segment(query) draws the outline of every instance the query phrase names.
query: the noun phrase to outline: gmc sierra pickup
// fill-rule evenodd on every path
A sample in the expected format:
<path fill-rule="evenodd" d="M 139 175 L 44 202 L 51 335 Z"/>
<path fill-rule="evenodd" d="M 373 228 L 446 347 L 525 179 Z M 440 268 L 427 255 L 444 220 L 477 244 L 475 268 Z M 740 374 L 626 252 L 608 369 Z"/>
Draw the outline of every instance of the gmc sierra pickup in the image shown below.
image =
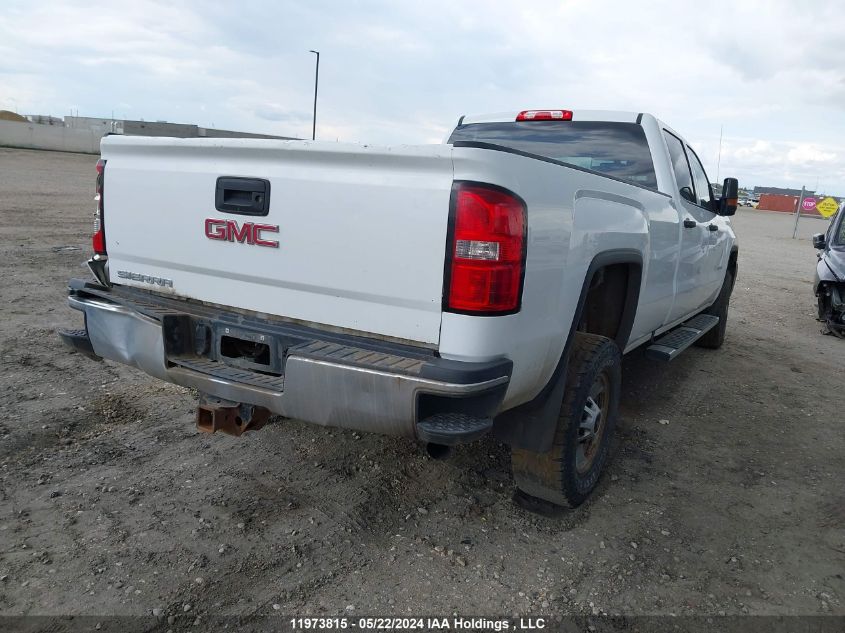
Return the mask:
<path fill-rule="evenodd" d="M 461 118 L 445 145 L 384 147 L 305 141 L 105 137 L 97 170 L 96 222 L 90 268 L 95 280 L 70 280 L 69 304 L 84 314 L 84 329 L 61 331 L 65 343 L 90 357 L 126 363 L 160 379 L 198 390 L 197 424 L 201 430 L 239 434 L 262 426 L 273 414 L 321 424 L 416 438 L 435 451 L 491 433 L 511 446 L 517 496 L 573 507 L 583 502 L 596 485 L 607 458 L 619 400 L 621 355 L 643 345 L 654 359 L 670 360 L 693 343 L 716 349 L 724 340 L 729 300 L 737 272 L 737 247 L 729 218 L 736 210 L 737 180 L 725 179 L 722 198 L 715 199 L 700 159 L 679 134 L 649 114 L 594 111 L 532 110 Z"/>

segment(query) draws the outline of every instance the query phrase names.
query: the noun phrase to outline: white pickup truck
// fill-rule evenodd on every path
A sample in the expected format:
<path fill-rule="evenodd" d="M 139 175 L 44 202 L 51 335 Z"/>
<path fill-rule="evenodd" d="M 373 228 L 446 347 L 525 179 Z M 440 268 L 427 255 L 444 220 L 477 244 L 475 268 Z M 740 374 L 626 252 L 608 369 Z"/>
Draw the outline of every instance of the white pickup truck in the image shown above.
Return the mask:
<path fill-rule="evenodd" d="M 737 272 L 737 247 L 729 218 L 736 210 L 737 180 L 726 179 L 721 199 L 715 199 L 700 160 L 681 136 L 650 114 L 596 111 L 534 110 L 461 118 L 445 145 L 385 147 L 306 141 L 105 137 L 98 166 L 96 226 L 90 267 L 96 281 L 73 279 L 69 285 L 69 305 L 85 314 L 85 328 L 60 332 L 65 343 L 93 358 L 124 362 L 160 379 L 194 388 L 201 394 L 196 421 L 200 429 L 236 434 L 261 427 L 271 414 L 364 431 L 402 435 L 428 444 L 434 454 L 489 433 L 510 445 L 518 498 L 575 506 L 584 501 L 595 486 L 606 461 L 619 400 L 621 355 L 643 345 L 657 359 L 669 360 L 694 342 L 715 349 L 724 339 L 729 299 Z"/>

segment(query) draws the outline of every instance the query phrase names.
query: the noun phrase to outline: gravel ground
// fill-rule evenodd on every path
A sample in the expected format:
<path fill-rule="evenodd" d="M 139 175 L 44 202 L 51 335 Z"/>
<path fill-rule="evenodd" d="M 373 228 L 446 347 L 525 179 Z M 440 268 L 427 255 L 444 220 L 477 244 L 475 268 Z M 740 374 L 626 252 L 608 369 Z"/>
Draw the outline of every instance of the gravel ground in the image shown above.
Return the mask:
<path fill-rule="evenodd" d="M 626 357 L 621 415 L 611 464 L 594 498 L 582 508 L 550 518 L 533 515 L 513 505 L 508 450 L 490 439 L 460 449 L 447 461 L 434 461 L 410 441 L 321 428 L 285 419 L 240 439 L 194 431 L 194 397 L 189 391 L 151 379 L 131 368 L 67 353 L 54 333 L 59 326 L 80 326 L 80 315 L 65 306 L 66 279 L 85 275 L 93 208 L 94 156 L 0 149 L 0 247 L 3 259 L 0 376 L 0 614 L 154 614 L 175 624 L 229 613 L 248 617 L 278 614 L 695 614 L 845 614 L 845 501 L 841 391 L 845 342 L 820 334 L 810 285 L 816 258 L 807 237 L 826 226 L 820 219 L 801 219 L 800 240 L 791 240 L 792 217 L 743 209 L 734 220 L 740 240 L 740 275 L 734 293 L 726 345 L 717 352 L 694 348 L 670 365 L 655 364 L 636 352 Z"/>

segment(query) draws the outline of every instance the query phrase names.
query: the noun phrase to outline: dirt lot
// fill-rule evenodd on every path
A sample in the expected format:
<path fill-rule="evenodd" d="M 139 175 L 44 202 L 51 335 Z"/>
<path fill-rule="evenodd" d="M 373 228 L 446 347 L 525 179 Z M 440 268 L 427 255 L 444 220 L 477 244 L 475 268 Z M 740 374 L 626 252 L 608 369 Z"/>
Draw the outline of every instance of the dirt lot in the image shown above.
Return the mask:
<path fill-rule="evenodd" d="M 461 449 L 448 461 L 433 461 L 410 441 L 319 428 L 286 419 L 244 438 L 198 435 L 193 422 L 195 401 L 189 391 L 155 381 L 132 369 L 67 353 L 54 333 L 58 327 L 81 324 L 80 315 L 65 306 L 66 279 L 85 275 L 93 207 L 93 156 L 0 149 L 0 228 L 2 256 L 0 346 L 0 614 L 152 614 L 191 622 L 218 614 L 550 614 L 845 614 L 845 437 L 841 398 L 845 342 L 821 335 L 810 286 L 816 258 L 807 237 L 824 228 L 823 220 L 801 219 L 801 240 L 791 240 L 791 217 L 742 209 L 734 221 L 741 241 L 740 272 L 732 304 L 727 344 L 718 352 L 696 349 L 665 367 L 634 353 L 625 359 L 622 411 L 612 463 L 591 503 L 554 519 L 527 513 L 513 504 L 508 450 L 490 439 Z"/>

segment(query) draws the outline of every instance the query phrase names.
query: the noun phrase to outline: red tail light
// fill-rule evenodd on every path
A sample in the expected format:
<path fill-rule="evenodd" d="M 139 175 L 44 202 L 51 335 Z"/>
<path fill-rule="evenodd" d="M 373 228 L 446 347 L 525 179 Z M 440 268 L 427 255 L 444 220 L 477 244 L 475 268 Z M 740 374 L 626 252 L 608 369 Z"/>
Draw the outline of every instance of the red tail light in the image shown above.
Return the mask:
<path fill-rule="evenodd" d="M 526 209 L 523 201 L 510 192 L 489 185 L 470 183 L 458 183 L 453 190 L 453 211 L 451 237 L 448 247 L 447 257 L 445 310 L 466 313 L 491 315 L 517 312 L 520 307 L 525 258 Z"/>
<path fill-rule="evenodd" d="M 571 121 L 573 117 L 573 112 L 566 110 L 528 110 L 520 112 L 517 116 L 516 121 L 543 121 L 554 120 Z"/>
<path fill-rule="evenodd" d="M 96 166 L 97 175 L 96 184 L 96 193 L 95 198 L 96 204 L 94 228 L 94 233 L 92 237 L 92 244 L 95 255 L 106 256 L 106 247 L 104 227 L 104 201 L 103 194 L 104 175 L 106 160 L 99 159 Z"/>

